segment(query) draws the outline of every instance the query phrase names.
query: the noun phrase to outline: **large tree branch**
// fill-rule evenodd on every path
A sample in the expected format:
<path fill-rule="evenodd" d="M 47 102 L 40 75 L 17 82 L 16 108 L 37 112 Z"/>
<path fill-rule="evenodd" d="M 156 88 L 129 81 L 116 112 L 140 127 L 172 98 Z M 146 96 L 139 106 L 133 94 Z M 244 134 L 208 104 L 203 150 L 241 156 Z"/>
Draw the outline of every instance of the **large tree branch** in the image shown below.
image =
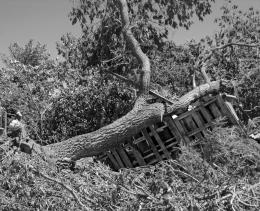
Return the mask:
<path fill-rule="evenodd" d="M 114 147 L 118 146 L 118 144 L 123 143 L 127 141 L 138 132 L 142 129 L 146 127 L 151 124 L 161 121 L 162 116 L 181 113 L 187 109 L 188 105 L 199 98 L 207 94 L 219 91 L 221 87 L 221 81 L 215 81 L 200 86 L 185 95 L 171 105 L 167 107 L 162 103 L 146 104 L 144 99 L 143 103 L 138 102 L 137 106 L 136 106 L 127 114 L 109 125 L 103 127 L 96 131 L 86 134 L 77 136 L 64 141 L 43 147 L 45 151 L 49 151 L 58 158 L 63 158 L 67 157 L 73 160 L 77 160 L 81 158 L 98 155 L 100 153 L 108 150 Z"/>
<path fill-rule="evenodd" d="M 150 63 L 149 59 L 146 54 L 144 54 L 138 42 L 135 38 L 131 30 L 129 18 L 127 2 L 126 0 L 118 0 L 121 17 L 123 26 L 122 31 L 126 41 L 135 57 L 137 58 L 140 63 L 142 67 L 141 71 L 140 84 L 139 88 L 140 94 L 148 94 L 150 86 Z"/>

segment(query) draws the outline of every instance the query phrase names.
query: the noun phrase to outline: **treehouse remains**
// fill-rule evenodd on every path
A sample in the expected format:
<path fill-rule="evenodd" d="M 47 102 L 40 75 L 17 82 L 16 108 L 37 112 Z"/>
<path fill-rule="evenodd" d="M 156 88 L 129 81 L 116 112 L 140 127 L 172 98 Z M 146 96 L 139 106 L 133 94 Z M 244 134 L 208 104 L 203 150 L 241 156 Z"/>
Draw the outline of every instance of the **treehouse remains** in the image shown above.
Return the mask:
<path fill-rule="evenodd" d="M 234 113 L 231 105 L 218 95 L 208 99 L 192 111 L 186 113 L 188 106 L 197 101 L 210 94 L 222 93 L 226 86 L 230 86 L 231 82 L 226 80 L 211 81 L 206 72 L 208 57 L 194 66 L 194 80 L 193 89 L 181 97 L 175 100 L 170 104 L 165 102 L 149 101 L 149 94 L 153 93 L 150 89 L 151 69 L 150 61 L 148 57 L 142 50 L 132 31 L 132 27 L 130 23 L 127 0 L 118 0 L 116 4 L 120 12 L 121 22 L 121 30 L 126 44 L 126 48 L 135 56 L 140 65 L 138 70 L 140 77 L 135 81 L 128 80 L 116 73 L 112 72 L 113 75 L 129 83 L 133 86 L 138 89 L 136 101 L 131 111 L 122 117 L 110 124 L 89 133 L 76 136 L 63 141 L 45 146 L 41 146 L 28 138 L 24 138 L 17 144 L 22 151 L 43 155 L 49 159 L 57 162 L 62 161 L 74 162 L 82 158 L 96 156 L 108 151 L 107 156 L 116 169 L 127 166 L 131 167 L 149 164 L 165 159 L 171 158 L 177 149 L 175 148 L 181 141 L 186 142 L 193 138 L 199 138 L 204 136 L 204 130 L 212 126 L 212 121 L 218 117 L 223 116 L 227 116 L 232 123 L 237 123 L 237 118 Z M 206 83 L 196 86 L 195 79 L 196 69 L 200 69 Z M 175 119 L 170 118 L 173 114 L 180 116 Z"/>
<path fill-rule="evenodd" d="M 206 96 L 198 101 L 196 107 L 191 110 L 184 113 L 179 116 L 167 116 L 163 118 L 163 121 L 148 125 L 143 129 L 139 131 L 127 141 L 118 145 L 117 147 L 113 148 L 99 156 L 100 160 L 110 165 L 113 169 L 117 170 L 121 168 L 130 168 L 134 167 L 154 164 L 160 161 L 177 157 L 179 152 L 179 146 L 181 142 L 186 144 L 195 139 L 199 140 L 204 138 L 207 129 L 211 129 L 216 119 L 225 116 L 229 123 L 234 124 L 239 124 L 239 120 L 230 102 L 231 98 L 229 98 L 224 95 L 216 95 L 214 96 Z"/>

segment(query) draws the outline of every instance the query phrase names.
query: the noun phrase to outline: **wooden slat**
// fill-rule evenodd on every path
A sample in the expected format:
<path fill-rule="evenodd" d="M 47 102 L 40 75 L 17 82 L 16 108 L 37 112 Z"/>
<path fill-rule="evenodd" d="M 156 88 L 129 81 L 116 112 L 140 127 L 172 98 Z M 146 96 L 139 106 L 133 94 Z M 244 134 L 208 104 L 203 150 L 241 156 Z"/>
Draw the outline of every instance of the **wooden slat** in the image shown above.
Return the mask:
<path fill-rule="evenodd" d="M 144 157 L 145 161 L 146 159 L 154 156 L 153 152 L 151 151 L 150 150 L 150 154 L 149 154 Z M 157 157 L 156 160 L 158 161 Z M 148 163 L 149 163 L 149 162 L 148 161 Z"/>
<path fill-rule="evenodd" d="M 152 165 L 157 163 L 158 162 L 157 159 L 152 159 L 154 160 L 149 161 L 148 165 Z"/>
<path fill-rule="evenodd" d="M 129 168 L 133 167 L 133 166 L 127 154 L 122 146 L 119 146 L 117 150 L 120 156 L 126 167 L 130 167 Z"/>
<path fill-rule="evenodd" d="M 159 161 L 163 160 L 162 159 L 162 158 L 157 150 L 156 146 L 154 145 L 153 141 L 149 135 L 146 129 L 143 129 L 142 132 L 149 144 L 149 145 L 151 148 L 153 152 L 158 160 Z"/>
<path fill-rule="evenodd" d="M 196 129 L 197 127 L 192 118 L 192 114 L 195 112 L 192 112 L 190 116 L 187 116 L 184 120 L 188 126 L 189 127 L 189 131 L 192 130 Z"/>
<path fill-rule="evenodd" d="M 178 141 L 174 138 L 170 138 L 166 140 L 165 143 L 166 143 L 170 142 L 174 140 Z"/>
<path fill-rule="evenodd" d="M 209 105 L 209 107 L 215 118 L 221 117 L 222 115 L 218 108 L 215 104 L 216 103 L 213 103 Z"/>
<path fill-rule="evenodd" d="M 167 149 L 173 146 L 178 144 L 178 142 L 173 142 L 167 146 Z M 175 150 L 174 150 L 172 151 L 177 151 Z"/>
<path fill-rule="evenodd" d="M 190 115 L 193 111 L 193 110 L 189 111 L 186 111 L 186 112 L 182 114 L 177 117 L 179 120 L 179 121 Z M 196 108 L 194 109 L 199 109 L 197 108 Z"/>
<path fill-rule="evenodd" d="M 106 153 L 108 157 L 112 163 L 114 167 L 116 170 L 120 169 L 120 167 L 117 162 L 113 155 L 111 154 L 113 153 L 107 152 Z"/>
<path fill-rule="evenodd" d="M 213 97 L 212 99 L 208 101 L 203 104 L 204 107 L 209 106 L 207 105 L 212 104 L 216 101 L 216 97 Z"/>
<path fill-rule="evenodd" d="M 124 168 L 125 166 L 121 159 L 119 155 L 115 149 L 111 149 L 111 151 L 115 158 L 120 168 Z"/>
<path fill-rule="evenodd" d="M 135 144 L 145 141 L 145 139 L 142 135 L 141 137 L 135 139 L 135 137 L 133 143 Z"/>
<path fill-rule="evenodd" d="M 168 126 L 168 127 L 173 135 L 174 135 L 177 141 L 181 141 L 183 139 L 180 132 L 179 131 L 174 123 L 174 119 L 173 121 L 172 117 L 168 117 L 170 116 L 166 117 L 165 116 L 165 120 Z"/>
<path fill-rule="evenodd" d="M 203 131 L 201 130 L 205 130 L 214 124 L 212 123 L 209 123 L 205 124 L 202 128 L 198 128 L 193 131 L 192 131 L 189 133 L 187 133 L 188 138 L 189 137 L 194 135 L 197 134 L 197 133 Z"/>
<path fill-rule="evenodd" d="M 182 137 L 182 139 L 184 142 L 184 144 L 188 144 L 190 141 L 190 140 L 186 134 L 184 129 L 180 122 L 179 122 L 178 118 L 174 119 L 173 121 L 176 127 L 180 133 Z"/>
<path fill-rule="evenodd" d="M 191 129 L 193 131 L 199 128 L 200 127 L 197 127 L 192 117 L 192 114 L 193 115 L 195 111 L 191 113 L 191 116 L 190 116 L 187 118 L 189 126 Z M 200 134 L 200 130 L 199 132 L 194 134 L 194 136 L 198 139 L 202 139 L 203 137 L 201 133 Z"/>
<path fill-rule="evenodd" d="M 201 117 L 195 112 L 193 112 L 192 116 L 199 128 L 203 128 L 204 125 L 202 119 L 201 121 Z M 202 129 L 201 133 L 205 136 L 205 133 Z"/>
<path fill-rule="evenodd" d="M 211 116 L 205 107 L 201 106 L 199 110 L 200 110 L 204 118 L 206 119 L 207 123 L 210 123 L 212 121 L 212 117 Z"/>
<path fill-rule="evenodd" d="M 167 126 L 168 125 L 163 125 L 165 126 L 159 127 L 156 129 L 157 134 L 159 132 L 165 131 L 164 130 Z"/>
<path fill-rule="evenodd" d="M 149 127 L 151 131 L 157 142 L 162 149 L 167 158 L 171 159 L 169 158 L 171 158 L 171 154 L 169 153 L 161 139 L 155 130 L 155 129 L 151 126 Z"/>
<path fill-rule="evenodd" d="M 132 150 L 133 153 L 135 158 L 136 158 L 137 162 L 138 162 L 139 166 L 143 166 L 147 164 L 146 163 L 143 157 L 139 151 L 133 147 Z"/>

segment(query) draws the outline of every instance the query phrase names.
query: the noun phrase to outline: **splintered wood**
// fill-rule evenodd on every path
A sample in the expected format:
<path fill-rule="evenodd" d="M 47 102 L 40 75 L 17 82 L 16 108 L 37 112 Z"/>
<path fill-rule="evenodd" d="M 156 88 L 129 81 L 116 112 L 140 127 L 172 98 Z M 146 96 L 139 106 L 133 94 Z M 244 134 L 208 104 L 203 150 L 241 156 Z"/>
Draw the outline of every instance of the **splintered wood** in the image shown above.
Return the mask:
<path fill-rule="evenodd" d="M 148 125 L 146 128 L 141 130 L 127 142 L 119 146 L 101 154 L 98 159 L 110 165 L 113 169 L 117 170 L 121 168 L 130 168 L 147 165 L 151 165 L 163 160 L 177 158 L 180 152 L 179 147 L 180 143 L 186 144 L 195 139 L 204 139 L 206 130 L 207 130 L 212 128 L 215 120 L 221 117 L 226 117 L 228 122 L 232 124 L 239 124 L 239 120 L 231 103 L 224 101 L 220 95 L 210 97 L 205 97 L 200 100 L 199 104 L 191 110 L 184 113 L 178 117 L 174 116 L 173 117 L 169 116 L 164 117 L 163 121 L 152 125 Z"/>

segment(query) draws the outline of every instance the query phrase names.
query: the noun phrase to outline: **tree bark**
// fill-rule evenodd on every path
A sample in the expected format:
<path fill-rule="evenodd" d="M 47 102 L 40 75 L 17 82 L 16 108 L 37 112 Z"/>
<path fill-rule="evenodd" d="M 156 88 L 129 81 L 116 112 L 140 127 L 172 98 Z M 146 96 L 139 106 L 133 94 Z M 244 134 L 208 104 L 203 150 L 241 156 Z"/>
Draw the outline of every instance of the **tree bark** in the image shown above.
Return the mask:
<path fill-rule="evenodd" d="M 187 110 L 188 105 L 197 99 L 207 94 L 219 91 L 221 87 L 220 81 L 215 81 L 200 86 L 185 95 L 171 105 L 170 106 L 166 106 L 162 103 L 147 104 L 145 97 L 140 97 L 131 111 L 127 114 L 109 125 L 103 127 L 96 131 L 87 134 L 76 136 L 64 141 L 43 147 L 45 151 L 49 151 L 58 158 L 69 158 L 73 160 L 77 160 L 85 157 L 94 156 L 111 148 L 118 146 L 118 144 L 123 143 L 133 136 L 142 129 L 151 124 L 161 121 L 163 116 L 182 113 L 183 111 Z"/>
<path fill-rule="evenodd" d="M 137 58 L 140 63 L 142 67 L 140 76 L 139 87 L 139 95 L 144 94 L 148 94 L 150 86 L 150 62 L 148 56 L 144 53 L 143 52 L 138 42 L 135 38 L 131 30 L 131 28 L 129 18 L 127 2 L 126 0 L 118 0 L 119 8 L 121 16 L 122 24 L 122 31 L 125 39 L 134 56 Z"/>
<path fill-rule="evenodd" d="M 148 104 L 146 98 L 149 92 L 150 80 L 150 65 L 149 58 L 144 54 L 137 41 L 132 34 L 130 25 L 129 24 L 129 20 L 127 4 L 126 0 L 118 0 L 122 23 L 122 31 L 128 45 L 142 66 L 141 74 L 141 78 L 139 86 L 139 95 L 133 109 L 123 117 L 108 125 L 90 133 L 74 137 L 64 141 L 46 146 L 41 148 L 46 154 L 51 155 L 58 159 L 68 158 L 74 161 L 85 157 L 94 156 L 111 148 L 118 146 L 118 144 L 123 143 L 147 126 L 162 120 L 165 115 L 179 114 L 186 110 L 189 104 L 201 97 L 209 93 L 219 91 L 221 87 L 221 82 L 219 81 L 211 82 L 197 87 L 170 105 L 166 105 L 165 103 L 158 103 Z"/>

